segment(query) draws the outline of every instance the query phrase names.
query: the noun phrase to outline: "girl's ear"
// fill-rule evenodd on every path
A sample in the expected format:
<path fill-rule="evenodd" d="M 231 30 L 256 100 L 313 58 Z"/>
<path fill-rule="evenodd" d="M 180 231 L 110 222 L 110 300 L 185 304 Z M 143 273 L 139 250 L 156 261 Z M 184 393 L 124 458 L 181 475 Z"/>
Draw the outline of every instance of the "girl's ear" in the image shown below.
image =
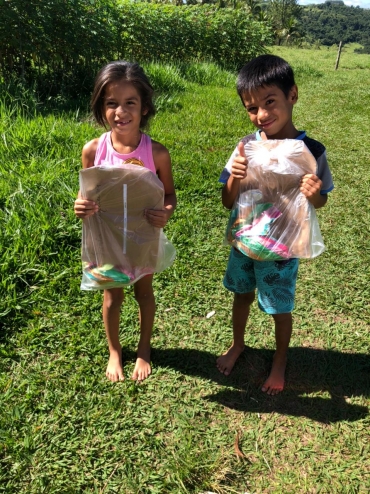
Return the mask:
<path fill-rule="evenodd" d="M 148 113 L 148 109 L 146 108 L 145 107 L 142 111 L 142 115 L 146 115 Z"/>

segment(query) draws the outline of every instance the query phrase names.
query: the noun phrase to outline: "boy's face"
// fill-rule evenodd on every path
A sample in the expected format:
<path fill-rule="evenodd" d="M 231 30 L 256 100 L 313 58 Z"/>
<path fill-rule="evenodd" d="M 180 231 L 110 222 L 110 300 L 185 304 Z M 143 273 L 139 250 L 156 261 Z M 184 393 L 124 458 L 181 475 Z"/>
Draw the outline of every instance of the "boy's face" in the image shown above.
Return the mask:
<path fill-rule="evenodd" d="M 298 98 L 298 90 L 296 85 L 292 87 L 287 97 L 279 87 L 274 85 L 270 86 L 263 86 L 250 93 L 243 95 L 243 102 L 251 121 L 261 132 L 262 139 L 276 139 L 295 138 L 298 133 L 293 124 L 292 117 L 293 107 Z"/>

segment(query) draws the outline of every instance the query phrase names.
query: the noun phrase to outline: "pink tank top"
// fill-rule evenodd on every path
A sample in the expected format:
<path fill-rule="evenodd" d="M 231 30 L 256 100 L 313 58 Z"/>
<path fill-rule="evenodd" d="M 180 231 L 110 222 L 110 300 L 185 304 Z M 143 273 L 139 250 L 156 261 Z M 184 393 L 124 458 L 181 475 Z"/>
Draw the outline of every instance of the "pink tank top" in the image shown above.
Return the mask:
<path fill-rule="evenodd" d="M 103 134 L 99 139 L 94 162 L 94 166 L 105 165 L 114 165 L 135 164 L 139 166 L 143 166 L 156 174 L 156 170 L 153 157 L 152 148 L 152 142 L 150 137 L 146 134 L 142 133 L 140 142 L 137 148 L 132 153 L 126 154 L 119 154 L 113 147 L 111 141 L 111 131 Z"/>

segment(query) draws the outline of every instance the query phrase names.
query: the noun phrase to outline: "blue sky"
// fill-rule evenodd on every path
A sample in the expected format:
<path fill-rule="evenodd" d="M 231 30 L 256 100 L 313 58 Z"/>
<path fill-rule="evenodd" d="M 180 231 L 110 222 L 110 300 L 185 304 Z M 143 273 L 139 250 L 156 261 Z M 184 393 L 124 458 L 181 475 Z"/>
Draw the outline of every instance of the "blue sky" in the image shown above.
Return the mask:
<path fill-rule="evenodd" d="M 344 3 L 348 6 L 358 6 L 362 8 L 370 8 L 370 0 L 344 0 Z M 298 0 L 298 3 L 301 5 L 325 3 L 323 0 Z"/>

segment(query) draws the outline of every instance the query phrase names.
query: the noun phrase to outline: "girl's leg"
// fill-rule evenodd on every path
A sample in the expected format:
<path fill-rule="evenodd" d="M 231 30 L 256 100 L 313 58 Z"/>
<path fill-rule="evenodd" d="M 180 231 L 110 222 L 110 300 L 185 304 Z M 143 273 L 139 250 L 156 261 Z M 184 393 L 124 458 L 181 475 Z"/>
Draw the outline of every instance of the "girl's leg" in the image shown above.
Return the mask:
<path fill-rule="evenodd" d="M 132 379 L 140 381 L 143 380 L 149 376 L 151 372 L 150 359 L 150 343 L 156 308 L 152 285 L 153 275 L 148 275 L 135 282 L 134 289 L 135 298 L 139 305 L 140 331 L 140 338 L 138 346 L 137 357 L 136 364 L 132 375 Z"/>
<path fill-rule="evenodd" d="M 292 332 L 292 313 L 285 313 L 283 314 L 274 314 L 273 316 L 275 323 L 276 351 L 274 355 L 271 371 L 269 376 L 262 388 L 262 391 L 270 395 L 275 395 L 282 391 L 284 387 L 285 370 L 286 366 L 288 349 Z"/>
<path fill-rule="evenodd" d="M 244 336 L 246 324 L 249 316 L 250 306 L 253 302 L 255 297 L 254 291 L 245 294 L 235 293 L 234 298 L 232 314 L 233 332 L 233 341 L 232 345 L 225 354 L 221 355 L 217 360 L 217 367 L 224 375 L 229 375 L 236 361 L 244 349 Z"/>
<path fill-rule="evenodd" d="M 122 364 L 122 355 L 121 346 L 119 340 L 119 330 L 120 310 L 124 297 L 122 288 L 116 288 L 112 289 L 104 290 L 103 311 L 103 318 L 108 344 L 110 355 L 106 372 L 107 378 L 113 382 L 124 379 Z"/>

